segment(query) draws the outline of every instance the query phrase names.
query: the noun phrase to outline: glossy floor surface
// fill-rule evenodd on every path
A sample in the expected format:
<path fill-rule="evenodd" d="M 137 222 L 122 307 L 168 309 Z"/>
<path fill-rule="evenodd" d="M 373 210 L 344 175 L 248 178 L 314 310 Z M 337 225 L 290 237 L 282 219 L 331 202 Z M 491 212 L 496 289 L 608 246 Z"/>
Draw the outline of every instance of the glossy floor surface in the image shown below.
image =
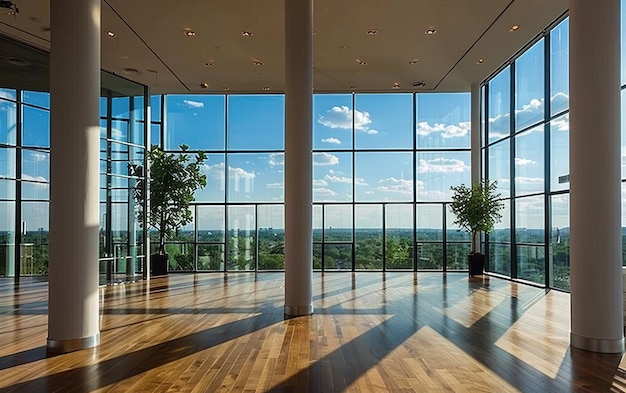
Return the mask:
<path fill-rule="evenodd" d="M 195 275 L 180 274 L 143 282 L 100 288 L 101 343 L 97 348 L 46 358 L 47 283 L 33 281 L 15 286 L 12 281 L 0 281 L 0 392 L 355 392 L 601 392 L 626 390 L 626 374 L 618 368 L 623 355 L 601 355 L 569 347 L 569 295 L 513 283 L 492 277 L 470 278 L 461 273 L 338 273 L 314 274 L 314 315 L 285 320 L 283 314 L 284 275 L 280 273 L 258 273 L 225 274 L 211 273 Z"/>

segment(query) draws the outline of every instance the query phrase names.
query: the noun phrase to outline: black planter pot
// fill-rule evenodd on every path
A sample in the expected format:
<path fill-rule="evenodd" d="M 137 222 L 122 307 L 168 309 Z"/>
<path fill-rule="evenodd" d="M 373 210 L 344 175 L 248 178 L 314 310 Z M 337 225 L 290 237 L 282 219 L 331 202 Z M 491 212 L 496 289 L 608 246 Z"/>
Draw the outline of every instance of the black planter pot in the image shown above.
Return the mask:
<path fill-rule="evenodd" d="M 166 276 L 168 273 L 168 254 L 151 254 L 150 258 L 151 272 L 151 276 Z"/>
<path fill-rule="evenodd" d="M 484 271 L 485 255 L 481 253 L 468 253 L 469 276 L 482 275 Z"/>

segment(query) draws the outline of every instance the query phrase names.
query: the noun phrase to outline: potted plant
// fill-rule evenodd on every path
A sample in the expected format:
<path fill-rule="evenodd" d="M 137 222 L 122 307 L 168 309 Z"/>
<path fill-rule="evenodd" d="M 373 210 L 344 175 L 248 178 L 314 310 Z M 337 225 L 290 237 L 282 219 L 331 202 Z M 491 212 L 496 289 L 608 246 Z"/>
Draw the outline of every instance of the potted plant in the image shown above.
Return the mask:
<path fill-rule="evenodd" d="M 186 153 L 189 147 L 183 144 L 179 146 L 183 153 L 166 153 L 154 144 L 146 154 L 150 167 L 148 183 L 149 187 L 149 207 L 147 221 L 150 228 L 154 228 L 158 232 L 159 242 L 158 252 L 149 256 L 153 275 L 166 275 L 168 266 L 168 256 L 165 250 L 165 241 L 178 232 L 179 228 L 190 223 L 193 218 L 190 205 L 195 199 L 194 195 L 195 191 L 206 186 L 207 180 L 201 169 L 206 157 L 205 152 L 199 152 L 193 157 Z M 139 206 L 143 206 L 143 185 L 140 181 L 135 189 L 135 196 Z M 140 166 L 133 166 L 132 170 L 141 177 L 144 168 Z"/>
<path fill-rule="evenodd" d="M 474 183 L 470 188 L 464 184 L 450 188 L 453 192 L 452 198 L 451 209 L 455 216 L 454 224 L 458 225 L 463 229 L 467 230 L 471 235 L 471 251 L 468 257 L 470 276 L 483 273 L 485 256 L 479 250 L 479 232 L 489 233 L 493 231 L 495 224 L 501 220 L 501 216 L 500 212 L 504 206 L 503 202 L 500 199 L 500 194 L 496 192 L 497 186 L 497 182 L 486 179 L 480 182 Z"/>

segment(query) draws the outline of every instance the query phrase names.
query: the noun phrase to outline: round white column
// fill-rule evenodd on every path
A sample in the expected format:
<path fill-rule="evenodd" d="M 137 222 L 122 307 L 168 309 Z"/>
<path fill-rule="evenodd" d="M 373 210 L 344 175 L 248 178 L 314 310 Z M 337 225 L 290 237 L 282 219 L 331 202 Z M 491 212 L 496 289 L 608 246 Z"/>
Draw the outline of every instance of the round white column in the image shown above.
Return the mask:
<path fill-rule="evenodd" d="M 313 0 L 285 0 L 285 57 L 286 65 L 285 120 L 286 127 L 285 144 L 285 301 L 284 312 L 286 316 L 299 316 L 313 313 L 312 295 L 312 93 L 313 89 L 312 60 Z"/>
<path fill-rule="evenodd" d="M 620 0 L 591 1 L 587 0 L 570 0 L 570 198 L 571 274 L 571 346 L 597 352 L 618 353 L 624 350 L 622 295 L 622 279 L 620 139 Z"/>
<path fill-rule="evenodd" d="M 63 353 L 99 345 L 98 247 L 99 213 L 99 139 L 100 55 L 100 0 L 63 0 L 50 6 L 51 48 L 50 64 L 51 118 L 49 277 L 49 312 L 47 350 L 51 353 Z"/>

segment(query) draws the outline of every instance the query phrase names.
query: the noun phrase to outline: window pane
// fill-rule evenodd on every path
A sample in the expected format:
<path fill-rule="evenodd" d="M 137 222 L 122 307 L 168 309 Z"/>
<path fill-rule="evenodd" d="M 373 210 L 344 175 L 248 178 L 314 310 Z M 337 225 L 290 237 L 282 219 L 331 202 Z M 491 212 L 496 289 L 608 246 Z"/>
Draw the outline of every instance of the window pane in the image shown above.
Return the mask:
<path fill-rule="evenodd" d="M 218 95 L 168 95 L 165 97 L 166 103 L 167 123 L 165 139 L 165 150 L 177 150 L 181 144 L 187 144 L 191 150 L 224 150 L 225 143 L 225 97 Z"/>
<path fill-rule="evenodd" d="M 20 262 L 21 266 L 20 275 L 48 275 L 48 244 L 49 222 L 49 202 L 22 202 L 22 229 L 21 258 Z M 73 245 L 66 245 L 70 247 Z"/>
<path fill-rule="evenodd" d="M 510 223 L 511 217 L 511 204 L 510 200 L 502 200 L 503 204 L 503 208 L 500 212 L 502 218 L 500 222 L 495 223 L 494 227 L 494 231 L 489 234 L 489 242 L 511 242 L 511 227 Z"/>
<path fill-rule="evenodd" d="M 433 242 L 443 242 L 443 212 L 441 204 L 417 204 L 417 215 L 416 238 L 418 242 L 422 242 L 426 241 Z"/>
<path fill-rule="evenodd" d="M 551 191 L 565 190 L 569 188 L 569 113 L 559 117 L 550 122 L 550 168 L 551 174 L 550 179 Z M 625 172 L 624 161 L 622 164 L 622 178 Z M 622 133 L 625 127 L 622 126 Z M 623 109 L 622 114 L 626 113 Z"/>
<path fill-rule="evenodd" d="M 489 142 L 497 140 L 510 135 L 510 68 L 508 67 L 489 82 L 488 109 L 488 138 Z"/>
<path fill-rule="evenodd" d="M 355 134 L 355 148 L 361 149 L 412 148 L 413 144 L 412 126 L 413 102 L 411 94 L 355 94 L 354 126 Z"/>
<path fill-rule="evenodd" d="M 552 274 L 550 285 L 552 287 L 570 291 L 570 264 L 569 207 L 569 194 L 555 195 L 551 197 L 551 211 L 552 215 L 551 219 L 550 242 L 550 263 Z"/>
<path fill-rule="evenodd" d="M 324 270 L 352 270 L 352 244 L 327 244 L 324 245 Z"/>
<path fill-rule="evenodd" d="M 443 243 L 422 243 L 418 242 L 416 245 L 417 263 L 417 270 L 443 270 Z"/>
<path fill-rule="evenodd" d="M 22 133 L 23 137 L 23 146 L 50 147 L 50 122 L 49 111 L 27 106 L 23 106 L 23 129 Z"/>
<path fill-rule="evenodd" d="M 446 201 L 451 200 L 451 187 L 461 184 L 470 184 L 471 180 L 470 161 L 471 161 L 470 152 L 440 152 L 417 152 L 417 200 L 422 202 L 441 201 Z"/>
<path fill-rule="evenodd" d="M 221 243 L 225 241 L 225 213 L 224 206 L 196 206 L 196 211 L 197 215 L 196 219 L 197 223 L 198 237 L 198 242 L 212 242 Z"/>
<path fill-rule="evenodd" d="M 355 153 L 355 201 L 413 201 L 413 153 L 403 152 L 394 152 L 372 153 Z M 333 176 L 327 175 L 328 181 L 338 180 L 339 176 Z"/>
<path fill-rule="evenodd" d="M 196 202 L 224 202 L 225 198 L 225 173 L 224 169 L 225 165 L 225 161 L 224 154 L 207 154 L 207 158 L 201 168 L 202 174 L 206 175 L 206 179 L 207 183 L 205 187 L 194 192 Z M 237 176 L 237 171 L 231 167 L 229 171 L 230 178 L 229 181 L 239 182 L 243 182 L 242 178 Z"/>
<path fill-rule="evenodd" d="M 507 139 L 492 146 L 488 149 L 488 176 L 490 180 L 497 181 L 497 187 L 496 192 L 501 194 L 501 197 L 505 198 L 510 197 L 511 178 L 510 161 L 511 152 L 510 151 L 510 140 Z"/>
<path fill-rule="evenodd" d="M 532 193 L 544 192 L 544 126 L 541 125 L 516 136 L 515 153 L 515 168 L 516 172 L 515 179 L 515 191 L 516 195 L 522 195 Z"/>
<path fill-rule="evenodd" d="M 28 182 L 22 181 L 21 183 L 22 199 L 27 200 L 49 200 L 49 184 L 42 183 Z"/>
<path fill-rule="evenodd" d="M 46 92 L 30 91 L 22 91 L 22 102 L 28 104 L 34 105 L 49 109 L 50 105 L 50 93 Z"/>
<path fill-rule="evenodd" d="M 488 262 L 489 264 L 489 271 L 511 277 L 511 244 L 496 244 L 490 243 L 489 248 L 489 258 Z"/>
<path fill-rule="evenodd" d="M 0 98 L 15 101 L 16 101 L 17 94 L 16 96 L 16 90 L 14 89 L 0 87 Z"/>
<path fill-rule="evenodd" d="M 382 257 L 383 251 L 382 205 L 355 205 L 355 269 L 382 269 L 383 265 Z"/>
<path fill-rule="evenodd" d="M 22 149 L 22 170 L 21 179 L 23 180 L 41 182 L 49 182 L 50 170 L 50 155 L 48 151 L 40 151 L 36 150 Z"/>
<path fill-rule="evenodd" d="M 313 202 L 334 201 L 352 201 L 352 153 L 335 153 L 319 152 L 313 154 Z"/>
<path fill-rule="evenodd" d="M 159 124 L 151 124 L 150 127 L 150 145 L 156 145 L 160 147 L 161 145 L 160 132 L 161 134 L 161 125 Z"/>
<path fill-rule="evenodd" d="M 16 189 L 15 190 L 16 185 L 16 181 L 14 180 L 10 180 L 0 179 L 0 200 L 4 199 L 13 200 L 16 198 L 16 193 L 15 195 Z"/>
<path fill-rule="evenodd" d="M 323 205 L 315 205 L 312 207 L 313 241 L 316 242 L 321 242 L 323 233 L 322 215 L 322 211 Z"/>
<path fill-rule="evenodd" d="M 446 258 L 447 270 L 467 270 L 469 265 L 468 264 L 468 255 L 471 251 L 471 247 L 470 243 L 447 243 Z"/>
<path fill-rule="evenodd" d="M 417 149 L 432 148 L 470 148 L 470 132 L 471 128 L 470 115 L 470 93 L 439 93 L 437 94 L 417 94 Z"/>
<path fill-rule="evenodd" d="M 256 247 L 256 239 L 255 206 L 228 206 L 228 240 L 229 252 L 227 269 L 232 270 L 247 271 L 255 269 L 256 263 L 256 257 L 255 253 Z"/>
<path fill-rule="evenodd" d="M 15 228 L 15 214 L 16 206 L 14 201 L 0 201 L 0 277 L 6 277 L 15 276 L 15 243 L 16 239 Z M 0 194 L 2 194 L 2 187 L 5 187 L 0 180 Z"/>
<path fill-rule="evenodd" d="M 566 19 L 550 32 L 550 94 L 551 116 L 559 113 L 569 108 L 569 19 Z"/>
<path fill-rule="evenodd" d="M 323 244 L 319 243 L 315 243 L 314 245 L 313 243 L 313 268 L 316 269 L 322 269 L 322 260 Z"/>
<path fill-rule="evenodd" d="M 229 95 L 228 100 L 228 148 L 234 150 L 277 150 L 284 149 L 285 122 L 284 118 L 285 108 L 283 95 Z"/>
<path fill-rule="evenodd" d="M 544 284 L 545 280 L 545 248 L 544 195 L 522 198 L 517 198 L 515 208 L 516 230 L 518 278 L 529 280 L 537 283 Z"/>
<path fill-rule="evenodd" d="M 15 145 L 17 142 L 16 128 L 17 122 L 17 116 L 16 103 L 10 102 L 0 99 L 0 143 Z M 2 89 L 0 89 L 0 97 L 2 97 Z"/>
<path fill-rule="evenodd" d="M 0 178 L 16 179 L 16 148 L 4 148 L 0 147 Z"/>
<path fill-rule="evenodd" d="M 313 96 L 313 149 L 327 149 L 331 150 L 338 149 L 352 149 L 353 127 L 352 95 L 346 94 L 317 94 Z"/>
<path fill-rule="evenodd" d="M 224 244 L 200 244 L 197 246 L 198 250 L 198 255 L 197 268 L 200 272 L 202 270 L 209 271 L 223 271 L 224 267 Z"/>
<path fill-rule="evenodd" d="M 259 205 L 257 209 L 259 249 L 258 252 L 258 270 L 284 270 L 285 266 L 285 260 L 284 249 L 285 245 L 284 238 L 284 205 Z"/>
<path fill-rule="evenodd" d="M 327 242 L 346 241 L 350 242 L 353 240 L 352 235 L 353 222 L 352 215 L 352 205 L 326 205 L 324 211 L 324 240 Z"/>
<path fill-rule="evenodd" d="M 194 265 L 194 243 L 168 243 L 166 246 L 166 252 L 168 255 L 168 271 L 191 271 L 195 270 Z"/>
<path fill-rule="evenodd" d="M 471 234 L 466 230 L 462 228 L 457 224 L 453 223 L 456 219 L 456 215 L 452 212 L 449 205 L 447 205 L 446 212 L 446 236 L 447 242 L 471 242 Z"/>
<path fill-rule="evenodd" d="M 517 245 L 517 256 L 518 278 L 534 282 L 540 284 L 544 284 L 545 280 L 545 247 L 542 245 L 539 246 L 535 245 L 530 246 L 522 245 Z"/>
<path fill-rule="evenodd" d="M 284 201 L 284 166 L 282 153 L 259 154 L 247 153 L 242 154 L 228 154 L 228 201 L 233 202 L 242 202 L 261 201 L 265 202 L 274 201 Z"/>
<path fill-rule="evenodd" d="M 112 106 L 112 110 L 111 117 L 119 119 L 129 119 L 130 115 L 130 97 L 113 97 L 111 100 Z"/>
<path fill-rule="evenodd" d="M 544 41 L 540 40 L 524 53 L 516 62 L 516 88 L 515 97 L 516 101 L 515 112 L 516 130 L 520 130 L 544 120 Z"/>
<path fill-rule="evenodd" d="M 386 236 L 385 246 L 386 270 L 400 269 L 413 269 L 413 238 L 414 222 L 413 205 L 405 204 L 399 205 L 401 204 L 385 205 L 385 238 Z"/>
<path fill-rule="evenodd" d="M 151 110 L 150 118 L 151 122 L 160 122 L 161 120 L 161 112 L 162 108 L 161 104 L 161 100 L 163 96 L 159 95 L 152 95 L 150 99 L 150 112 Z"/>

